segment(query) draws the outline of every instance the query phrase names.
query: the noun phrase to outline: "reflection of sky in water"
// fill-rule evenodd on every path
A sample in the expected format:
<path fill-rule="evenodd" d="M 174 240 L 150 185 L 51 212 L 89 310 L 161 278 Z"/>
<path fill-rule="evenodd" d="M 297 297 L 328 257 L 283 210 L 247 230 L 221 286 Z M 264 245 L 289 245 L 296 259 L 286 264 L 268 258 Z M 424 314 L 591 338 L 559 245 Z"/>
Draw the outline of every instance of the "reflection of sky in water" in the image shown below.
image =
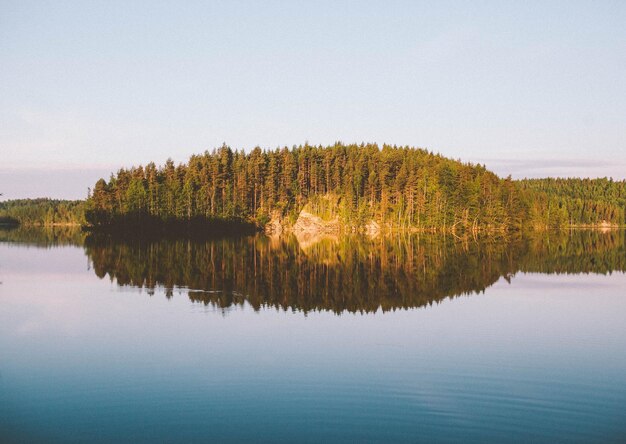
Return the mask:
<path fill-rule="evenodd" d="M 292 313 L 269 308 L 256 312 L 246 305 L 226 313 L 188 300 L 185 291 L 168 300 L 158 288 L 154 295 L 96 279 L 81 248 L 36 249 L 0 244 L 0 433 L 31 440 L 49 436 L 62 440 L 238 440 L 266 438 L 270 440 L 429 441 L 438 436 L 453 440 L 570 439 L 590 440 L 615 439 L 626 434 L 626 354 L 626 314 L 626 275 L 557 275 L 517 274 L 509 285 L 503 278 L 481 295 L 464 296 L 425 308 L 364 315 L 345 313 L 340 316 L 330 312 Z"/>

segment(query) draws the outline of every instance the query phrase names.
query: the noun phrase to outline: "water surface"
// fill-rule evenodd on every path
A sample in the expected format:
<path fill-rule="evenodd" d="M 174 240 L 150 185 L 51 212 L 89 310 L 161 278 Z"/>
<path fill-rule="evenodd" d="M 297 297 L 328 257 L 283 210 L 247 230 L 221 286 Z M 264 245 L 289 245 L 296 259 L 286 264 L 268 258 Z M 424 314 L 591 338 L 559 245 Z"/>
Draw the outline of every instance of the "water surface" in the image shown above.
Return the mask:
<path fill-rule="evenodd" d="M 80 233 L 17 230 L 0 232 L 0 434 L 3 442 L 119 442 L 180 441 L 331 442 L 534 441 L 623 442 L 626 432 L 626 254 L 623 232 L 553 233 L 528 239 L 466 240 L 429 236 L 382 239 L 349 238 L 304 242 L 263 238 L 142 240 L 88 239 Z"/>

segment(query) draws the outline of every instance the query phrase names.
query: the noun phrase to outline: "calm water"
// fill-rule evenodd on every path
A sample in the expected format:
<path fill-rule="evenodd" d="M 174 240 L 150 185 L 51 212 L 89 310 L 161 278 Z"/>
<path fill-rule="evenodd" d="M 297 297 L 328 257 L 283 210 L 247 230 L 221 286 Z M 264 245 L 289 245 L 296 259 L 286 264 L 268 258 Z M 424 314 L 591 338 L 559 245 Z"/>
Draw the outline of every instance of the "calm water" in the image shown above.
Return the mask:
<path fill-rule="evenodd" d="M 127 241 L 85 238 L 81 233 L 14 230 L 0 235 L 0 442 L 150 442 L 154 441 L 219 442 L 430 442 L 434 441 L 493 442 L 622 442 L 626 441 L 626 253 L 623 232 L 586 232 L 484 242 L 427 236 L 390 239 L 271 240 L 263 237 L 214 240 Z"/>

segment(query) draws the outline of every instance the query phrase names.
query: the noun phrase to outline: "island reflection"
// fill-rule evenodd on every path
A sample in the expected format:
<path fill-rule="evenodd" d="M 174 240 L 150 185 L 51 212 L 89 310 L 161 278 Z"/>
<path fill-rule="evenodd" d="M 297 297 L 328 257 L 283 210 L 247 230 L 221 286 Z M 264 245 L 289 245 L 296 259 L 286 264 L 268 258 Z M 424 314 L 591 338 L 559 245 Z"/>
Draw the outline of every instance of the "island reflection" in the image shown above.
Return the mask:
<path fill-rule="evenodd" d="M 183 288 L 191 301 L 223 309 L 247 303 L 256 310 L 266 307 L 302 311 L 360 312 L 365 313 L 422 307 L 450 298 L 482 292 L 502 277 L 508 280 L 517 272 L 566 273 L 607 273 L 626 270 L 626 256 L 624 248 L 624 232 L 573 231 L 563 233 L 555 232 L 529 238 L 478 240 L 428 235 L 370 239 L 362 237 L 327 238 L 314 242 L 301 242 L 293 236 L 276 239 L 260 236 L 206 240 L 125 241 L 87 238 L 85 248 L 98 278 L 109 277 L 120 285 L 147 289 L 151 295 L 156 288 L 163 288 L 167 297 L 171 297 L 175 288 Z"/>
<path fill-rule="evenodd" d="M 294 236 L 271 238 L 262 235 L 230 238 L 119 239 L 108 236 L 93 236 L 65 227 L 51 229 L 22 228 L 0 231 L 0 241 L 47 248 L 71 245 L 84 248 L 94 272 L 100 278 L 107 277 L 121 286 L 146 289 L 150 295 L 160 288 L 170 298 L 176 289 L 186 292 L 190 300 L 224 310 L 247 303 L 256 310 L 266 307 L 306 312 L 321 311 L 367 313 L 421 307 L 459 296 L 481 293 L 501 278 L 509 280 L 518 272 L 557 273 L 606 273 L 626 271 L 625 231 L 618 230 L 606 232 L 587 230 L 543 233 L 539 235 L 478 239 L 423 234 L 370 239 L 362 236 L 329 237 L 320 239 L 298 239 Z"/>

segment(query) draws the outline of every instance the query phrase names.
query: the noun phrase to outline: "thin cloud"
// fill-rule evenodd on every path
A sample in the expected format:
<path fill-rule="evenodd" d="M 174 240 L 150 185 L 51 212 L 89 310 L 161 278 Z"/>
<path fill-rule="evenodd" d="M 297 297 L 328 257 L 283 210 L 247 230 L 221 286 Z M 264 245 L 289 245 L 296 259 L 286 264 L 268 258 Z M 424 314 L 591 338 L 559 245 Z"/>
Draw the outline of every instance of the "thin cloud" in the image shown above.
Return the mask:
<path fill-rule="evenodd" d="M 626 179 L 626 165 L 624 162 L 614 161 L 609 159 L 518 159 L 493 158 L 489 159 L 482 159 L 478 161 L 486 166 L 490 169 L 502 176 L 511 176 L 518 179 L 525 178 L 554 177 L 579 177 L 588 178 L 611 177 L 617 180 Z"/>
<path fill-rule="evenodd" d="M 47 197 L 61 199 L 83 199 L 87 196 L 88 190 L 101 177 L 108 178 L 113 170 L 106 167 L 96 167 L 90 168 L 86 167 L 58 168 L 4 168 L 0 169 L 0 192 L 3 200 L 27 198 Z"/>

